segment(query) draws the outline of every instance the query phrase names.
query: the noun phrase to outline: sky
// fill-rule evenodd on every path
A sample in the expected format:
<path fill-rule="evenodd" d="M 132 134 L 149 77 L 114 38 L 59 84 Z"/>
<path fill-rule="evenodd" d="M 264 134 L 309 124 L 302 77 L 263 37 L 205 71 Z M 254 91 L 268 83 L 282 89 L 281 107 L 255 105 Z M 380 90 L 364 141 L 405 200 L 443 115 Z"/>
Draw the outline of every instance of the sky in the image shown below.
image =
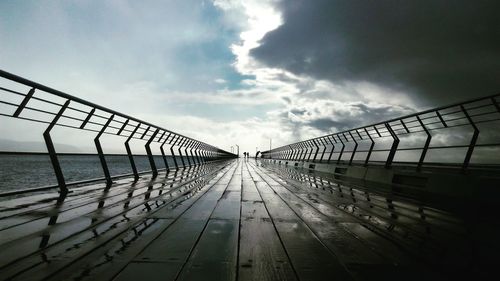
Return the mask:
<path fill-rule="evenodd" d="M 240 145 L 240 151 L 268 150 L 271 138 L 274 147 L 459 101 L 498 93 L 500 86 L 500 27 L 499 1 L 441 1 L 437 0 L 407 1 L 270 0 L 96 1 L 7 1 L 0 1 L 0 68 L 4 70 L 214 145 L 229 151 L 231 146 Z M 21 141 L 33 141 L 40 130 L 19 130 L 18 122 L 1 118 L 0 138 Z M 56 142 L 84 146 L 76 131 L 57 137 Z M 32 125 L 20 123 L 25 129 Z"/>

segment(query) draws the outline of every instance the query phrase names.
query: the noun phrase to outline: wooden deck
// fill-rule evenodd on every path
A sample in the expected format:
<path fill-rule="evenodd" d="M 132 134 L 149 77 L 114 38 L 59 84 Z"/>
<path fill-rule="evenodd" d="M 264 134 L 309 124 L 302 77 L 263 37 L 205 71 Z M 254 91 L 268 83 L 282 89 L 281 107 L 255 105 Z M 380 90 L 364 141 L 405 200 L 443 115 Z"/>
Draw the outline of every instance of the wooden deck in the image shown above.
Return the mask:
<path fill-rule="evenodd" d="M 277 165 L 267 166 L 253 159 L 239 159 L 180 170 L 175 173 L 161 174 L 155 179 L 144 177 L 134 183 L 132 179 L 118 180 L 107 193 L 101 184 L 76 188 L 63 202 L 57 202 L 57 193 L 44 193 L 0 202 L 0 278 L 8 280 L 296 280 L 443 280 L 469 272 L 470 265 L 467 232 L 461 220 L 447 212 L 423 206 L 416 202 L 370 192 L 369 188 L 338 181 L 332 178 Z"/>

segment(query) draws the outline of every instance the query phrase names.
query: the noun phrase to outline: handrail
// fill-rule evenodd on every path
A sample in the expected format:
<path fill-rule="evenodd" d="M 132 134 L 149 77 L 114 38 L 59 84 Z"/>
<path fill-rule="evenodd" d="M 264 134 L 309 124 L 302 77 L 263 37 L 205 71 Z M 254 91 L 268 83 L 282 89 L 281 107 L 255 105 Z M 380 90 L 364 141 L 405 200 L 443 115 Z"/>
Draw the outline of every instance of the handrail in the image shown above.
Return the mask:
<path fill-rule="evenodd" d="M 5 71 L 0 70 L 0 77 L 15 83 L 17 87 L 26 87 L 26 92 L 0 86 L 0 116 L 4 116 L 19 119 L 48 124 L 47 128 L 44 133 L 44 138 L 61 194 L 65 195 L 68 191 L 64 176 L 50 134 L 51 130 L 56 126 L 96 132 L 97 134 L 94 140 L 108 188 L 112 185 L 112 177 L 109 173 L 106 160 L 99 139 L 104 134 L 113 135 L 127 138 L 126 147 L 131 139 L 146 140 L 145 147 L 153 175 L 157 176 L 157 171 L 150 146 L 152 142 L 158 143 L 162 146 L 167 143 L 171 146 L 170 150 L 175 163 L 175 168 L 187 167 L 204 164 L 205 162 L 238 157 L 236 155 L 208 144 L 142 120 L 68 94 Z M 130 149 L 126 149 L 136 181 L 138 177 Z M 31 117 L 30 113 L 42 114 L 45 118 L 38 116 Z M 55 101 L 53 97 L 65 99 L 62 103 Z M 180 167 L 176 160 L 178 155 L 182 163 Z M 22 97 L 22 101 L 12 101 L 16 97 Z M 179 155 L 175 154 L 174 146 L 178 147 Z M 165 160 L 167 174 L 172 167 L 168 167 Z M 181 148 L 186 155 L 182 155 Z M 187 164 L 183 160 L 186 156 Z M 89 110 L 81 109 L 82 106 Z M 191 156 L 186 151 L 191 151 Z M 162 147 L 162 155 L 165 155 Z M 54 109 L 55 105 L 59 109 Z M 191 162 L 190 157 L 194 157 Z"/>
<path fill-rule="evenodd" d="M 367 125 L 330 134 L 278 147 L 261 153 L 263 158 L 294 161 L 331 163 L 335 154 L 338 164 L 357 165 L 366 165 L 380 162 L 380 160 L 373 160 L 374 153 L 384 153 L 384 160 L 386 168 L 390 168 L 394 162 L 413 164 L 420 170 L 427 163 L 426 159 L 436 154 L 429 155 L 429 152 L 441 149 L 462 149 L 466 150 L 459 162 L 458 158 L 452 160 L 443 158 L 443 163 L 460 164 L 461 170 L 466 171 L 471 164 L 479 165 L 488 158 L 488 164 L 500 165 L 500 159 L 493 159 L 492 155 L 477 155 L 475 160 L 473 154 L 476 148 L 483 148 L 492 149 L 500 156 L 500 133 L 494 129 L 500 127 L 500 108 L 498 100 L 500 94 L 496 94 L 439 107 Z M 323 153 L 329 153 L 328 160 L 323 160 L 323 154 L 318 160 L 317 153 L 323 146 Z M 443 134 L 449 138 L 444 140 L 437 139 L 438 134 Z M 403 152 L 410 152 L 414 154 L 402 156 Z M 461 144 L 455 144 L 458 140 L 464 140 Z M 478 138 L 481 132 L 484 139 Z M 362 153 L 364 158 L 360 158 Z"/>

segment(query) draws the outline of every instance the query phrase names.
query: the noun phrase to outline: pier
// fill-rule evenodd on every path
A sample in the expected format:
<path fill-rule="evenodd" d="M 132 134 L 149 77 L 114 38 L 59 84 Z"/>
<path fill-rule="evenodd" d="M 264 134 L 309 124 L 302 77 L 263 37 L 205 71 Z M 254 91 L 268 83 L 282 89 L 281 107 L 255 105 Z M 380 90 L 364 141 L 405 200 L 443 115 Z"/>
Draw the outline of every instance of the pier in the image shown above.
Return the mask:
<path fill-rule="evenodd" d="M 17 118 L 47 126 L 43 136 L 58 185 L 12 191 L 0 193 L 0 280 L 368 280 L 451 280 L 455 278 L 486 278 L 495 271 L 499 246 L 500 225 L 496 214 L 499 202 L 500 172 L 499 95 L 449 105 L 264 151 L 258 157 L 240 158 L 235 154 L 147 122 L 81 99 L 1 70 L 0 76 L 17 87 L 0 87 L 3 118 Z M 49 133 L 56 126 L 92 131 L 103 174 L 91 180 L 67 182 Z M 127 149 L 132 174 L 112 175 L 99 140 L 104 133 L 119 138 Z M 143 143 L 149 157 L 150 171 L 138 173 L 129 144 L 131 140 Z M 457 141 L 450 144 L 435 142 L 444 136 Z M 164 161 L 161 166 L 152 158 L 159 154 Z M 152 151 L 151 143 L 160 145 L 160 151 Z M 41 113 L 44 117 L 29 115 L 29 111 Z"/>

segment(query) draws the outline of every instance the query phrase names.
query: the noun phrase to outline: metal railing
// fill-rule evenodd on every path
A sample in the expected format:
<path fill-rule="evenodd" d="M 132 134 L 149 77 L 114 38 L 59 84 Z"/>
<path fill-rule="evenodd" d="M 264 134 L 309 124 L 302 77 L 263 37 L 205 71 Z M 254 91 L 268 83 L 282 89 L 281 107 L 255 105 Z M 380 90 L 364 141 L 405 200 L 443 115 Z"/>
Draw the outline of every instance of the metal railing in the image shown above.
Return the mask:
<path fill-rule="evenodd" d="M 0 99 L 0 116 L 19 119 L 48 124 L 43 136 L 54 171 L 60 193 L 64 195 L 68 193 L 68 185 L 77 184 L 66 182 L 51 136 L 51 130 L 56 126 L 95 132 L 94 142 L 103 172 L 107 188 L 111 187 L 113 178 L 110 174 L 100 139 L 103 134 L 113 135 L 125 138 L 124 144 L 132 170 L 132 174 L 137 181 L 140 174 L 137 170 L 129 143 L 133 139 L 144 140 L 153 178 L 157 177 L 159 169 L 169 171 L 174 168 L 167 161 L 168 152 L 166 145 L 170 146 L 169 151 L 176 169 L 200 165 L 208 162 L 237 157 L 236 155 L 211 145 L 174 132 L 161 127 L 62 92 L 4 71 L 0 70 Z M 160 144 L 160 151 L 164 161 L 165 168 L 158 169 L 154 160 L 151 146 L 152 142 Z"/>
<path fill-rule="evenodd" d="M 374 164 L 383 165 L 387 168 L 397 164 L 415 166 L 418 171 L 427 166 L 443 166 L 462 169 L 464 171 L 473 167 L 481 167 L 498 168 L 500 163 L 500 106 L 498 101 L 500 94 L 498 94 L 436 108 L 373 124 L 339 132 L 290 144 L 262 152 L 262 158 L 281 160 L 356 165 L 369 165 Z"/>

